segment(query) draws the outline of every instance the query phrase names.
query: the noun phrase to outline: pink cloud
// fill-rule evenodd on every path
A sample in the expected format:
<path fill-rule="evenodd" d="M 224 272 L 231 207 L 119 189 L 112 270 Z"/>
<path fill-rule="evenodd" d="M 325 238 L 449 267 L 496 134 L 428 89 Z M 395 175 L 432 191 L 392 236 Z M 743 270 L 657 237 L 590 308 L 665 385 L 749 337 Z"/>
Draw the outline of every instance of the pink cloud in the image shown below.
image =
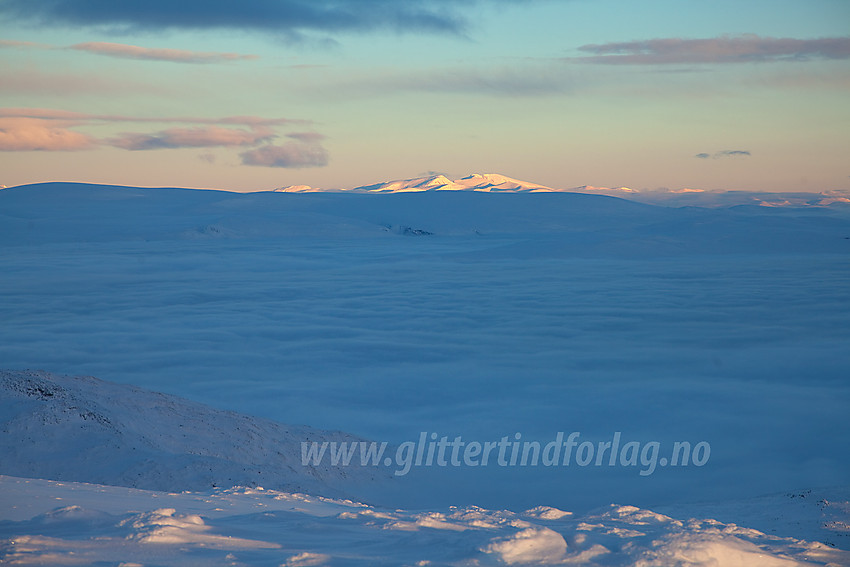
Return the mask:
<path fill-rule="evenodd" d="M 0 151 L 29 151 L 33 150 L 54 151 L 89 149 L 105 145 L 130 150 L 259 146 L 240 154 L 244 165 L 293 168 L 323 166 L 328 162 L 327 150 L 321 144 L 325 136 L 317 132 L 297 132 L 285 135 L 292 140 L 281 145 L 271 145 L 271 141 L 278 137 L 274 127 L 296 124 L 310 124 L 308 120 L 238 116 L 218 118 L 162 117 L 140 117 L 80 113 L 58 109 L 28 108 L 0 108 Z M 128 132 L 112 138 L 98 139 L 72 130 L 71 128 L 118 122 L 137 123 L 183 123 L 191 126 L 170 128 L 152 133 Z"/>
<path fill-rule="evenodd" d="M 125 44 L 101 42 L 87 42 L 69 46 L 70 49 L 119 58 L 143 60 L 149 60 L 198 64 L 219 63 L 233 61 L 258 59 L 257 55 L 247 55 L 232 53 L 202 52 L 164 48 L 148 48 Z"/>
<path fill-rule="evenodd" d="M 72 123 L 66 123 L 28 118 L 0 117 L 0 151 L 69 151 L 91 149 L 97 144 L 92 137 L 69 129 Z"/>

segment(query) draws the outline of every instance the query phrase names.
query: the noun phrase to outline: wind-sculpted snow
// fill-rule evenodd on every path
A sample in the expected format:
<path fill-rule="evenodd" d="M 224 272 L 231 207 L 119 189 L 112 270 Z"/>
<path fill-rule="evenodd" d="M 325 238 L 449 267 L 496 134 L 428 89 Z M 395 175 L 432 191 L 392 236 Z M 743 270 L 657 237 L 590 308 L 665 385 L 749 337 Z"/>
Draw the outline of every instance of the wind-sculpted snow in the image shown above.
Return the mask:
<path fill-rule="evenodd" d="M 8 506 L 0 511 L 0 558 L 11 564 L 56 566 L 103 563 L 129 565 L 281 565 L 291 567 L 347 565 L 354 566 L 414 566 L 584 565 L 647 567 L 795 567 L 850 564 L 850 552 L 819 541 L 776 536 L 753 529 L 698 516 L 672 517 L 632 506 L 610 505 L 582 515 L 545 506 L 521 512 L 464 507 L 418 511 L 380 508 L 348 500 L 334 500 L 255 487 L 187 493 L 159 493 L 102 486 L 0 477 L 0 491 L 8 495 Z M 793 515 L 788 499 L 763 510 L 764 515 Z"/>
<path fill-rule="evenodd" d="M 160 490 L 200 490 L 215 486 L 262 485 L 321 494 L 342 494 L 340 487 L 351 486 L 382 476 L 377 468 L 361 469 L 357 463 L 343 469 L 327 465 L 303 466 L 301 460 L 301 441 L 358 441 L 350 435 L 300 426 L 289 426 L 211 408 L 179 398 L 87 377 L 60 376 L 38 371 L 0 371 L 0 474 L 85 482 Z"/>

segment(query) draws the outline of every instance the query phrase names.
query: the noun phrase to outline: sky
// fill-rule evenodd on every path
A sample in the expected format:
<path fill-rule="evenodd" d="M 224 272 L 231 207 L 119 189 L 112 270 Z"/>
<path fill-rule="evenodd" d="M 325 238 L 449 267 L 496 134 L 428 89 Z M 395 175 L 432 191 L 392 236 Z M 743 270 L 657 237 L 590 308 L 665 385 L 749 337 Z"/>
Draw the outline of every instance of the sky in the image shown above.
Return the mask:
<path fill-rule="evenodd" d="M 139 186 L 178 186 L 253 191 L 301 184 L 333 189 L 441 173 L 455 179 L 473 173 L 497 173 L 561 189 L 584 185 L 679 190 L 829 191 L 850 189 L 850 3 L 845 0 L 642 0 L 242 0 L 234 3 L 191 0 L 0 0 L 0 186 L 51 181 L 76 181 Z"/>

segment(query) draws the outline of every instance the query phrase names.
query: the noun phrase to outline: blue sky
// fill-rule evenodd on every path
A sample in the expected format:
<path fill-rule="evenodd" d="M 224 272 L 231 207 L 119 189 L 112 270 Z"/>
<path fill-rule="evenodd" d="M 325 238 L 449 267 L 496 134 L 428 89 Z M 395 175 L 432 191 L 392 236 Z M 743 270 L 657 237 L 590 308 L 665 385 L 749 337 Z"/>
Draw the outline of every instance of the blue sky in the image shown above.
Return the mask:
<path fill-rule="evenodd" d="M 717 2 L 593 0 L 436 0 L 424 1 L 376 0 L 248 0 L 237 3 L 69 0 L 1 0 L 0 9 L 0 184 L 11 185 L 54 180 L 258 190 L 300 183 L 333 189 L 438 172 L 456 177 L 475 172 L 496 172 L 560 188 L 580 185 L 788 191 L 850 189 L 850 104 L 850 4 L 842 0 Z"/>

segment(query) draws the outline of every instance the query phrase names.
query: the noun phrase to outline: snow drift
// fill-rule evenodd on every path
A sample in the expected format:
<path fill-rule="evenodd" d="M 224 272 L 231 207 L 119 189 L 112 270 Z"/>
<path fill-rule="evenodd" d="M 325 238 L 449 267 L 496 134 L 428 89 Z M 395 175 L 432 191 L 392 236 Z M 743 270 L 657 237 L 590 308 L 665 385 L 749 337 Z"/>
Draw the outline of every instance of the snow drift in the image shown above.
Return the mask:
<path fill-rule="evenodd" d="M 821 542 L 771 535 L 754 529 L 695 516 L 674 517 L 631 506 L 610 505 L 581 516 L 546 506 L 519 512 L 469 507 L 421 511 L 380 508 L 348 500 L 337 500 L 256 488 L 237 488 L 177 494 L 0 476 L 0 490 L 6 495 L 7 507 L 0 510 L 0 557 L 10 564 L 47 565 L 112 564 L 133 565 L 280 565 L 290 567 L 347 565 L 354 566 L 448 566 L 567 565 L 642 567 L 792 567 L 850 565 L 850 553 Z M 764 514 L 787 513 L 787 509 L 771 508 Z"/>

